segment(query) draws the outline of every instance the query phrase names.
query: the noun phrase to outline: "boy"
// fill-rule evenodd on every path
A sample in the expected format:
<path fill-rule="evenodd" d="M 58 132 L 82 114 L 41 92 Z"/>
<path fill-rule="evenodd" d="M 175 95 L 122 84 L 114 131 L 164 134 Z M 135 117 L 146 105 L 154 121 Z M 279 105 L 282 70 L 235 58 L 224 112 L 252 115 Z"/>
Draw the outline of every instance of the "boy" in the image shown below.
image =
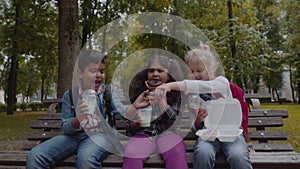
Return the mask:
<path fill-rule="evenodd" d="M 75 91 L 78 95 L 78 97 L 74 97 L 76 112 L 73 108 L 72 94 L 68 89 L 64 94 L 62 98 L 62 121 L 61 128 L 62 134 L 52 138 L 38 145 L 32 149 L 27 157 L 27 161 L 26 168 L 30 169 L 39 168 L 50 168 L 56 165 L 60 161 L 73 154 L 77 154 L 76 161 L 76 167 L 84 169 L 93 168 L 102 168 L 101 161 L 107 157 L 113 146 L 109 138 L 110 138 L 103 130 L 101 126 L 104 122 L 100 120 L 103 119 L 107 122 L 113 120 L 108 118 L 113 115 L 108 116 L 106 109 L 110 109 L 112 114 L 121 114 L 117 111 L 116 106 L 113 101 L 110 102 L 110 107 L 106 107 L 103 97 L 106 87 L 103 83 L 105 76 L 105 56 L 99 52 L 94 50 L 83 50 L 80 54 L 78 60 L 78 71 L 77 71 L 79 79 L 78 87 Z M 92 115 L 86 113 L 88 110 L 87 106 L 82 99 L 82 95 L 85 90 L 91 88 L 96 91 L 97 107 Z"/>

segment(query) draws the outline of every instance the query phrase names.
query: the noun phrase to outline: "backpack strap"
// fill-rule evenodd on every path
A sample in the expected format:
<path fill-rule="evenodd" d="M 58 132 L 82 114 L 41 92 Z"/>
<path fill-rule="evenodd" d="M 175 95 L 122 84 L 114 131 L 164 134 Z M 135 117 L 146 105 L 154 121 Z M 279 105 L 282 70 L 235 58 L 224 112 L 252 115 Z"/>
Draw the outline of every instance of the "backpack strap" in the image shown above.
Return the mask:
<path fill-rule="evenodd" d="M 115 120 L 113 115 L 112 117 L 111 110 L 111 97 L 112 99 L 111 87 L 110 85 L 106 85 L 106 87 L 104 93 L 103 99 L 105 100 L 106 112 L 105 112 L 108 118 L 108 122 L 111 127 L 115 126 Z"/>
<path fill-rule="evenodd" d="M 74 104 L 73 99 L 72 92 L 72 88 L 69 88 L 69 96 L 71 103 L 71 112 L 72 112 L 74 117 L 76 117 L 76 113 Z"/>
<path fill-rule="evenodd" d="M 111 86 L 107 85 L 105 90 L 103 98 L 105 101 L 106 110 L 105 114 L 106 114 L 108 118 L 108 122 L 112 128 L 115 125 L 114 118 L 111 114 L 111 96 L 112 98 L 111 90 Z M 71 103 L 71 110 L 72 112 L 74 117 L 76 117 L 76 112 L 73 100 L 72 92 L 72 88 L 69 88 L 69 96 Z"/>

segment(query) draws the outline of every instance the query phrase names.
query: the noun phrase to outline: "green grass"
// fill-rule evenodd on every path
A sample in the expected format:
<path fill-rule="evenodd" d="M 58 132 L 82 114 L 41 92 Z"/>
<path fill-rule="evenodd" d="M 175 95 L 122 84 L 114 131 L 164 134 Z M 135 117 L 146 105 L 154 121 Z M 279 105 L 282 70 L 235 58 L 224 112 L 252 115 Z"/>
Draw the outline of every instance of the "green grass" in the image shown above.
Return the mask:
<path fill-rule="evenodd" d="M 12 115 L 6 115 L 6 113 L 5 112 L 1 112 L 0 115 L 0 122 L 1 120 L 0 127 L 0 132 L 1 138 L 0 136 L 0 141 L 7 141 L 17 139 L 26 139 L 26 137 L 27 133 L 31 130 L 33 130 L 29 128 L 31 120 L 37 119 L 38 115 L 45 112 L 16 112 Z"/>
<path fill-rule="evenodd" d="M 281 105 L 277 104 L 262 104 L 262 108 L 267 109 L 287 109 L 289 114 L 289 117 L 285 119 L 284 120 L 284 126 L 276 129 L 284 130 L 287 132 L 288 138 L 285 142 L 284 140 L 285 143 L 290 143 L 293 147 L 295 152 L 300 152 L 300 105 L 298 104 L 285 104 Z"/>

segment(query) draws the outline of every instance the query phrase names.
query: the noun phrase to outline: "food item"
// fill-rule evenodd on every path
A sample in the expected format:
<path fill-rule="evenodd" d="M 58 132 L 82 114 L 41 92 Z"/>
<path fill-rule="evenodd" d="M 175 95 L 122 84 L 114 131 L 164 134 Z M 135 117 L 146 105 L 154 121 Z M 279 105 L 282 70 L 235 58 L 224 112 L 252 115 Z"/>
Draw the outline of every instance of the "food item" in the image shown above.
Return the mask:
<path fill-rule="evenodd" d="M 162 84 L 161 81 L 157 80 L 148 80 L 147 83 L 149 87 L 149 91 L 150 90 L 152 91 L 148 93 L 146 97 L 151 100 L 154 100 L 155 98 L 155 92 L 153 91 L 154 89 Z"/>
<path fill-rule="evenodd" d="M 156 87 L 162 84 L 161 81 L 157 80 L 148 80 L 147 83 L 150 87 Z"/>
<path fill-rule="evenodd" d="M 154 100 L 155 98 L 155 92 L 152 91 L 148 93 L 146 97 L 151 100 Z"/>

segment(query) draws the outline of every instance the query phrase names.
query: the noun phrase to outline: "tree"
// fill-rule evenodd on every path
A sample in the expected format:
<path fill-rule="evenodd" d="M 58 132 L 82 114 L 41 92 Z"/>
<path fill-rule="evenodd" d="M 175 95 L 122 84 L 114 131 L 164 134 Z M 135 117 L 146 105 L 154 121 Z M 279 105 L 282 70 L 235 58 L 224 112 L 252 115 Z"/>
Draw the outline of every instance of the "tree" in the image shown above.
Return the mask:
<path fill-rule="evenodd" d="M 283 5 L 282 3 L 283 9 L 283 14 L 281 14 L 285 17 L 283 18 L 281 23 L 284 23 L 284 27 L 283 32 L 285 32 L 285 50 L 286 48 L 285 55 L 285 60 L 287 60 L 287 63 L 289 67 L 290 77 L 290 83 L 292 91 L 292 94 L 294 102 L 296 102 L 296 98 L 294 92 L 295 91 L 297 91 L 298 97 L 298 102 L 300 105 L 300 66 L 299 68 L 300 62 L 300 24 L 299 26 L 300 18 L 299 14 L 300 8 L 300 2 L 298 1 L 292 1 L 288 0 L 290 1 L 284 1 Z"/>
<path fill-rule="evenodd" d="M 58 80 L 58 90 L 57 88 L 58 93 L 57 97 L 61 98 L 66 90 L 71 87 L 72 81 L 72 74 L 75 63 L 75 59 L 78 54 L 80 50 L 79 28 L 78 5 L 77 0 L 60 0 L 59 3 L 59 46 L 58 50 L 59 54 Z"/>
<path fill-rule="evenodd" d="M 20 28 L 22 24 L 23 6 L 23 1 L 21 0 L 16 0 L 14 1 L 15 13 L 15 21 L 14 32 L 12 48 L 12 54 L 10 60 L 10 67 L 8 79 L 7 94 L 8 98 L 7 99 L 7 113 L 8 115 L 12 115 L 14 111 L 16 102 L 17 79 L 18 64 L 20 52 L 19 54 L 19 41 L 18 39 L 21 33 L 21 29 Z"/>

